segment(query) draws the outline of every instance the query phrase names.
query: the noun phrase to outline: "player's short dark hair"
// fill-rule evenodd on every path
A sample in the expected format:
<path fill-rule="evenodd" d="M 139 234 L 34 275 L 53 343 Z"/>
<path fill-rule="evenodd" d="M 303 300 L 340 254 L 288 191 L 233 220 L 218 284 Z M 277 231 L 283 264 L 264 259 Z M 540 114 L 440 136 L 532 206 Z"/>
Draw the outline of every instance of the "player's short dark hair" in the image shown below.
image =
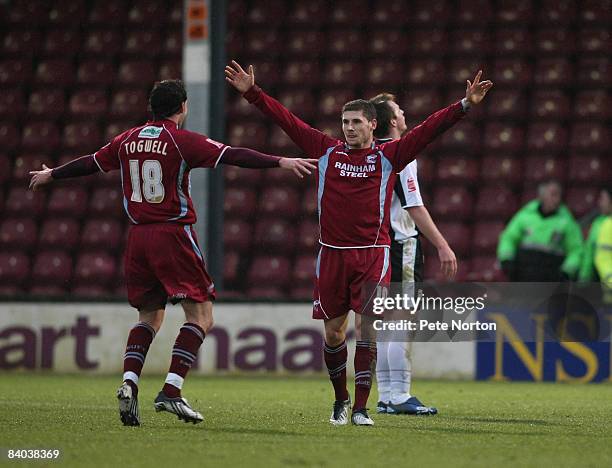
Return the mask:
<path fill-rule="evenodd" d="M 345 103 L 342 109 L 342 113 L 349 111 L 362 111 L 367 120 L 370 121 L 377 118 L 376 110 L 372 103 L 366 100 L 362 99 L 355 100 Z"/>
<path fill-rule="evenodd" d="M 374 132 L 374 136 L 379 139 L 387 137 L 390 128 L 391 120 L 395 118 L 396 116 L 388 103 L 390 101 L 395 101 L 395 95 L 388 93 L 382 93 L 375 96 L 369 100 L 375 108 L 377 117 L 377 126 Z"/>
<path fill-rule="evenodd" d="M 151 91 L 149 98 L 149 107 L 155 120 L 158 120 L 172 116 L 180 112 L 182 103 L 187 100 L 187 94 L 183 82 L 177 79 L 175 80 L 164 80 L 156 83 Z"/>

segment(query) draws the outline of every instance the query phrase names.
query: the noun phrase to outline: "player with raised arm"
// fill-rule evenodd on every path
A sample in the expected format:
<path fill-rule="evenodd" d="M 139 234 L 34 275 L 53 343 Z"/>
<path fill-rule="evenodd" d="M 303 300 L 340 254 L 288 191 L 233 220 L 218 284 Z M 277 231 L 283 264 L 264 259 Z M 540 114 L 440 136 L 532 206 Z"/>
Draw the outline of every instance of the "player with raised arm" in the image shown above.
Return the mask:
<path fill-rule="evenodd" d="M 355 311 L 356 348 L 354 361 L 355 371 L 355 399 L 350 420 L 357 425 L 374 425 L 366 410 L 372 379 L 372 368 L 376 361 L 376 345 L 371 326 L 361 326 L 362 320 L 370 320 L 365 309 L 368 301 L 362 298 L 366 285 L 388 285 L 390 277 L 389 262 L 389 212 L 396 177 L 416 156 L 419 152 L 439 135 L 461 119 L 465 114 L 463 106 L 459 101 L 435 113 L 399 139 L 380 144 L 375 143 L 373 132 L 377 125 L 374 105 L 363 99 L 347 102 L 342 108 L 342 128 L 346 141 L 336 140 L 309 126 L 256 86 L 253 67 L 249 65 L 248 72 L 234 61 L 225 70 L 227 81 L 265 114 L 272 118 L 309 157 L 318 159 L 317 189 L 321 247 L 317 261 L 313 308 L 313 319 L 324 319 L 325 335 L 324 357 L 335 393 L 335 397 L 330 422 L 335 425 L 348 424 L 348 413 L 351 403 L 346 383 L 346 369 L 347 353 L 345 342 L 349 310 Z M 481 72 L 477 73 L 473 83 L 468 82 L 466 100 L 472 104 L 479 104 L 493 84 L 489 81 L 480 82 Z"/>
<path fill-rule="evenodd" d="M 413 160 L 399 173 L 395 183 L 391 205 L 390 222 L 391 252 L 391 282 L 402 283 L 403 294 L 414 294 L 414 283 L 423 281 L 424 256 L 421 248 L 420 232 L 437 248 L 442 272 L 446 279 L 453 279 L 457 269 L 456 256 L 435 224 L 423 203 L 419 188 L 417 160 Z M 376 371 L 379 400 L 377 404 L 376 413 L 428 415 L 437 414 L 437 409 L 423 405 L 417 398 L 410 393 L 412 367 L 411 362 L 411 342 L 407 333 L 402 341 L 378 341 L 377 346 L 377 360 Z M 389 93 L 382 93 L 370 99 L 375 108 L 377 115 L 377 127 L 374 131 L 374 135 L 379 143 L 395 140 L 408 130 L 403 111 L 395 100 L 395 96 Z M 469 107 L 468 103 L 464 101 L 464 108 Z"/>
<path fill-rule="evenodd" d="M 30 188 L 36 190 L 56 180 L 115 170 L 121 170 L 124 209 L 131 223 L 125 255 L 125 272 L 129 303 L 139 311 L 139 321 L 130 331 L 125 351 L 123 382 L 117 392 L 121 422 L 127 426 L 138 426 L 140 422 L 138 406 L 138 381 L 149 347 L 162 324 L 167 301 L 181 303 L 187 321 L 181 328 L 174 344 L 169 371 L 163 387 L 154 401 L 155 410 L 172 412 L 186 422 L 200 423 L 204 418 L 181 395 L 184 379 L 197 356 L 198 351 L 213 323 L 212 302 L 215 298 L 214 285 L 205 267 L 203 254 L 199 246 L 192 226 L 197 221 L 190 194 L 190 170 L 196 168 L 214 168 L 220 163 L 249 168 L 267 168 L 280 167 L 292 171 L 301 178 L 315 168 L 316 160 L 280 158 L 244 148 L 233 148 L 200 134 L 181 129 L 188 112 L 186 91 L 181 80 L 166 80 L 155 84 L 150 94 L 149 103 L 154 119 L 119 135 L 95 153 L 74 160 L 53 170 L 43 165 L 43 170 L 29 172 L 32 176 Z"/>

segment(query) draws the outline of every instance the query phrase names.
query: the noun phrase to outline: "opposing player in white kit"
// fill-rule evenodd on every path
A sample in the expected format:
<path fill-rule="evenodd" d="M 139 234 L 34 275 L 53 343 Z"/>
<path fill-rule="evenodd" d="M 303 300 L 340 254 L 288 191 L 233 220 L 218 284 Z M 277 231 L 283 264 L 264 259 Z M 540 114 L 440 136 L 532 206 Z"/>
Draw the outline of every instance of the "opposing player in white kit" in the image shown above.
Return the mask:
<path fill-rule="evenodd" d="M 414 283 L 423 281 L 423 272 L 424 260 L 419 237 L 420 232 L 437 248 L 442 270 L 446 278 L 453 279 L 457 269 L 457 263 L 455 255 L 433 221 L 421 198 L 417 174 L 417 160 L 414 160 L 401 172 L 396 180 L 391 206 L 391 283 L 402 283 L 404 294 L 414 294 Z M 376 373 L 379 398 L 377 405 L 377 413 L 428 415 L 437 414 L 437 409 L 423 405 L 417 398 L 410 393 L 411 377 L 411 352 L 412 344 L 407 334 L 403 341 L 378 341 Z M 392 94 L 384 93 L 376 96 L 370 100 L 376 108 L 378 125 L 374 133 L 380 143 L 399 138 L 407 129 L 403 113 Z M 469 107 L 467 102 L 463 102 L 464 108 Z"/>

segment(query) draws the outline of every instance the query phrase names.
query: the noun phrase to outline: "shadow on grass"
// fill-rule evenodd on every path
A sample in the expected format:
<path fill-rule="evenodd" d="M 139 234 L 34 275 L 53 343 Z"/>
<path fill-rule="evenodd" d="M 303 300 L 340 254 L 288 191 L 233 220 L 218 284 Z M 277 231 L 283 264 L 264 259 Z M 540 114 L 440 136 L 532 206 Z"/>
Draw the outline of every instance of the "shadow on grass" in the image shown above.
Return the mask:
<path fill-rule="evenodd" d="M 438 432 L 454 434 L 467 434 L 490 435 L 520 436 L 525 437 L 548 435 L 548 432 L 516 432 L 500 430 L 480 429 L 461 427 L 427 427 L 425 428 L 412 428 L 417 432 Z"/>
<path fill-rule="evenodd" d="M 209 432 L 225 433 L 234 434 L 251 434 L 264 435 L 300 437 L 306 437 L 310 435 L 308 434 L 292 431 L 272 429 L 260 428 L 262 429 L 254 428 L 239 428 L 235 427 L 215 428 L 210 427 L 206 429 L 208 433 Z"/>
<path fill-rule="evenodd" d="M 515 424 L 535 425 L 546 426 L 562 426 L 563 424 L 554 422 L 537 419 L 504 418 L 496 418 L 474 417 L 454 417 L 453 420 L 460 420 L 473 422 L 490 423 Z"/>

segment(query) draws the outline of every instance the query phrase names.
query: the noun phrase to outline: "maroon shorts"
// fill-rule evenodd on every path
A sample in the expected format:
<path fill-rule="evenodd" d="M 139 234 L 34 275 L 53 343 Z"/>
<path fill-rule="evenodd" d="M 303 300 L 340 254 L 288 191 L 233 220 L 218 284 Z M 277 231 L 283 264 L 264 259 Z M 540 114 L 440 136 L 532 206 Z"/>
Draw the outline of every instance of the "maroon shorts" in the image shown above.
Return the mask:
<path fill-rule="evenodd" d="M 161 224 L 135 225 L 130 227 L 125 255 L 125 271 L 129 301 L 132 306 L 139 309 L 163 308 L 169 299 L 174 304 L 186 298 L 199 303 L 215 299 L 215 289 L 211 278 L 206 270 L 202 253 L 197 243 L 196 235 L 190 225 L 159 223 Z"/>
<path fill-rule="evenodd" d="M 313 300 L 313 319 L 331 319 L 344 315 L 351 310 L 361 314 L 367 301 L 366 292 L 374 285 L 383 285 L 388 286 L 390 279 L 390 248 L 338 249 L 322 246 L 317 260 L 315 286 Z"/>

